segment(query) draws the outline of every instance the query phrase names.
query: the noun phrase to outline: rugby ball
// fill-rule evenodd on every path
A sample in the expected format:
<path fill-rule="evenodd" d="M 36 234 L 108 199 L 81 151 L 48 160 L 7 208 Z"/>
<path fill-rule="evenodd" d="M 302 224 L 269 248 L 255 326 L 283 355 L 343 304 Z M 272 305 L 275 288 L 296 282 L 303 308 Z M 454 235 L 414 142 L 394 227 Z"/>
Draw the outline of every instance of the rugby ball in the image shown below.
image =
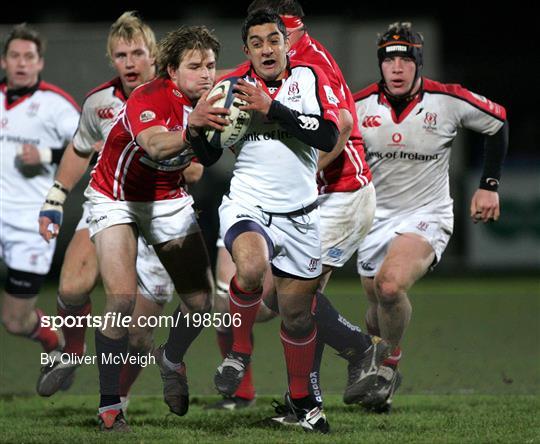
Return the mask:
<path fill-rule="evenodd" d="M 222 107 L 230 109 L 230 114 L 225 117 L 229 120 L 230 124 L 224 127 L 224 131 L 212 130 L 206 130 L 205 134 L 208 141 L 213 147 L 221 149 L 230 147 L 239 141 L 245 134 L 250 125 L 252 113 L 249 111 L 240 110 L 239 107 L 247 104 L 246 102 L 234 96 L 234 87 L 236 83 L 241 77 L 230 77 L 219 82 L 214 86 L 209 95 L 208 98 L 218 94 L 226 95 L 213 104 L 214 107 Z"/>

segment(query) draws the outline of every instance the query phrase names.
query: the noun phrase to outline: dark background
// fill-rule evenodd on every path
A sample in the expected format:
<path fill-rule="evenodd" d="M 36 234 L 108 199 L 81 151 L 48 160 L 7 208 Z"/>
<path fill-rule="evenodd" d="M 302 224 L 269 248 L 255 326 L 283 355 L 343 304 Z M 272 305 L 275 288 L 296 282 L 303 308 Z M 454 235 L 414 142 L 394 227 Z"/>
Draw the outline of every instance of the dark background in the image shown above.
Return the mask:
<path fill-rule="evenodd" d="M 430 18 L 440 26 L 442 40 L 442 75 L 437 81 L 459 83 L 505 106 L 509 117 L 511 133 L 510 155 L 507 162 L 528 163 L 533 160 L 540 161 L 540 152 L 535 144 L 540 140 L 539 116 L 535 106 L 539 96 L 536 84 L 538 73 L 533 67 L 538 64 L 531 49 L 537 37 L 533 36 L 533 12 L 521 7 L 493 2 L 470 2 L 466 4 L 447 2 L 416 3 L 412 2 L 380 2 L 338 1 L 329 2 L 315 1 L 302 1 L 308 27 L 310 18 L 332 17 L 345 21 L 370 20 L 405 21 L 417 18 Z M 97 3 L 86 1 L 73 2 L 69 7 L 61 2 L 49 2 L 33 7 L 3 9 L 0 19 L 0 23 L 10 24 L 25 21 L 31 23 L 62 22 L 113 22 L 124 10 L 137 9 L 144 20 L 177 20 L 181 24 L 183 19 L 211 17 L 238 19 L 244 19 L 248 1 L 225 2 L 199 0 L 195 2 L 124 2 L 116 4 L 108 4 L 106 10 Z M 481 161 L 481 150 L 471 149 L 471 162 L 475 165 Z"/>
<path fill-rule="evenodd" d="M 390 2 L 346 2 L 337 0 L 324 4 L 319 1 L 301 1 L 306 15 L 304 20 L 309 30 L 310 23 L 327 19 L 355 26 L 372 20 L 387 23 L 398 21 L 410 21 L 414 24 L 416 20 L 428 19 L 438 26 L 440 38 L 440 69 L 436 80 L 447 83 L 458 83 L 506 107 L 510 126 L 510 143 L 506 167 L 533 167 L 540 172 L 540 151 L 536 145 L 540 139 L 539 116 L 536 107 L 538 100 L 537 84 L 538 75 L 534 53 L 530 50 L 537 39 L 533 34 L 533 13 L 522 9 L 514 10 L 508 5 L 497 7 L 493 3 L 471 2 L 467 5 L 436 2 L 426 4 L 401 2 L 397 4 Z M 25 21 L 31 24 L 54 23 L 111 23 L 126 10 L 137 10 L 145 21 L 152 22 L 161 21 L 180 26 L 183 22 L 210 23 L 217 18 L 238 21 L 238 34 L 249 1 L 223 2 L 200 0 L 195 2 L 167 2 L 166 6 L 156 2 L 136 2 L 109 4 L 106 9 L 88 1 L 74 3 L 69 7 L 62 3 L 50 3 L 3 11 L 0 17 L 0 24 L 13 24 Z M 464 256 L 466 247 L 465 226 L 468 222 L 462 215 L 468 211 L 468 199 L 458 199 L 466 194 L 464 182 L 467 171 L 480 169 L 483 154 L 482 137 L 469 131 L 464 131 L 464 161 L 465 169 L 452 172 L 453 197 L 457 197 L 455 233 L 444 262 L 450 264 L 450 253 L 455 254 L 458 263 Z M 209 194 L 196 188 L 192 190 L 198 207 L 203 209 L 201 221 L 212 257 L 214 252 L 217 218 L 215 211 L 204 211 L 205 207 L 215 209 L 220 201 L 214 193 Z M 213 189 L 223 187 L 222 179 L 205 174 L 205 182 Z M 57 274 L 62 257 L 62 248 L 58 248 L 52 273 Z M 373 65 L 365 67 L 371 73 L 376 71 L 375 38 L 373 34 Z M 325 40 L 314 31 L 314 36 L 324 44 Z M 350 84 L 352 90 L 358 90 L 359 86 Z M 71 233 L 64 232 L 67 242 Z M 517 11 L 519 20 L 512 20 Z M 455 266 L 447 267 L 455 273 Z"/>

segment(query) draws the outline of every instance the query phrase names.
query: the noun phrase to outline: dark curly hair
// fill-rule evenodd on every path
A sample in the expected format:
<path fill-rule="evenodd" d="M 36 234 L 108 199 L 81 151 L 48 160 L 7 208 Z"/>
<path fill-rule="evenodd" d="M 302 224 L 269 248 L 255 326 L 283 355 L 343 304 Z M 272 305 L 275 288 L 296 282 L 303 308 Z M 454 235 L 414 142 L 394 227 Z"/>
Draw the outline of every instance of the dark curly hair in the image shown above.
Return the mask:
<path fill-rule="evenodd" d="M 158 44 L 158 56 L 157 60 L 158 76 L 167 78 L 168 74 L 167 67 L 177 69 L 181 62 L 186 52 L 192 50 L 198 50 L 203 51 L 212 49 L 217 59 L 221 45 L 213 32 L 204 26 L 182 26 L 176 30 L 168 33 Z"/>

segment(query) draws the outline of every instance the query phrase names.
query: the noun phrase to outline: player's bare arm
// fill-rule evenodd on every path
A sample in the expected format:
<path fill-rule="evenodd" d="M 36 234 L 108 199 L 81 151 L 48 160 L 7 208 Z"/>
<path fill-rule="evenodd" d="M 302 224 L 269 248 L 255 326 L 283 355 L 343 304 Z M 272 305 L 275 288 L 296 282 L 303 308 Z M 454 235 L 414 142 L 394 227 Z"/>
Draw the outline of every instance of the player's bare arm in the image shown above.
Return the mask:
<path fill-rule="evenodd" d="M 339 109 L 339 135 L 337 143 L 331 152 L 327 153 L 323 151 L 319 152 L 318 171 L 324 170 L 328 166 L 337 158 L 340 156 L 353 130 L 353 119 L 351 113 L 345 109 Z"/>

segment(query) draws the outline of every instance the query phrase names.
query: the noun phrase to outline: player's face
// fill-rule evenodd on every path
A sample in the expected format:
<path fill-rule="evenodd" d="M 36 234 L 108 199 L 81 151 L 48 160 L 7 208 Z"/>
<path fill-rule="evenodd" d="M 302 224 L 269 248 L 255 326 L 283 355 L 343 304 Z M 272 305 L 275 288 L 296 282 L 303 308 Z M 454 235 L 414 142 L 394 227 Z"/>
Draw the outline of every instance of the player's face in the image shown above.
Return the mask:
<path fill-rule="evenodd" d="M 287 53 L 289 49 L 289 42 L 279 30 L 275 23 L 269 23 L 253 26 L 248 30 L 247 41 L 244 47 L 244 51 L 251 62 L 256 73 L 264 80 L 279 80 L 284 77 L 287 64 Z"/>
<path fill-rule="evenodd" d="M 19 39 L 15 39 L 10 42 L 5 55 L 2 58 L 2 68 L 6 71 L 7 84 L 8 88 L 13 89 L 33 86 L 37 83 L 40 73 L 44 66 L 44 62 L 43 58 L 39 56 L 37 46 L 33 41 Z"/>
<path fill-rule="evenodd" d="M 178 68 L 175 70 L 169 69 L 169 74 L 172 80 L 177 86 L 190 100 L 195 101 L 199 99 L 204 93 L 212 88 L 215 79 L 216 65 L 216 59 L 213 50 L 209 49 L 205 50 L 189 50 L 184 53 Z"/>
<path fill-rule="evenodd" d="M 410 92 L 414 93 L 417 85 L 415 85 L 415 90 L 411 91 L 416 73 L 416 67 L 414 59 L 407 57 L 396 56 L 394 57 L 388 57 L 383 60 L 381 68 L 385 83 L 388 90 L 392 95 L 397 96 L 408 94 Z M 421 81 L 418 78 L 418 83 Z"/>
<path fill-rule="evenodd" d="M 128 95 L 138 86 L 152 79 L 155 74 L 155 58 L 150 56 L 150 51 L 141 37 L 128 42 L 123 39 L 118 39 L 114 40 L 111 48 L 112 63 L 121 80 L 124 91 Z"/>

